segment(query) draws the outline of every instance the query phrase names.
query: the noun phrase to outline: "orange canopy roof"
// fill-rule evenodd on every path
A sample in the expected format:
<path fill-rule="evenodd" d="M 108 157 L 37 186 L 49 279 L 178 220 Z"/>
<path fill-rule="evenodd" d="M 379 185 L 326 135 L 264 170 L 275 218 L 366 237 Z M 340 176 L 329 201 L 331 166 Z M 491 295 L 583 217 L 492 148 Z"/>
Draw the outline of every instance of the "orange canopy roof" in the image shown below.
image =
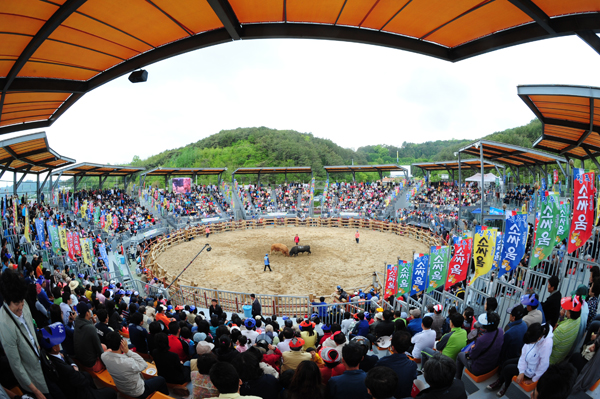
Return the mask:
<path fill-rule="evenodd" d="M 378 45 L 415 52 L 450 61 L 457 61 L 508 46 L 552 37 L 577 34 L 600 53 L 600 38 L 594 33 L 600 29 L 600 2 L 595 0 L 343 0 L 20 0 L 0 1 L 0 134 L 26 129 L 49 126 L 84 94 L 113 79 L 155 62 L 196 49 L 240 39 L 275 38 L 304 38 L 337 40 Z"/>
<path fill-rule="evenodd" d="M 8 139 L 0 142 L 0 167 L 2 175 L 6 171 L 12 172 L 41 174 L 67 165 L 73 164 L 76 160 L 59 155 L 50 148 L 48 142 L 47 137 L 45 132 L 40 132 Z"/>
<path fill-rule="evenodd" d="M 549 85 L 524 85 L 518 87 L 518 94 L 543 124 L 543 135 L 534 143 L 534 147 L 558 154 L 581 159 L 600 156 L 600 88 L 581 86 Z"/>
<path fill-rule="evenodd" d="M 480 156 L 482 150 L 484 159 L 503 163 L 509 166 L 515 167 L 524 166 L 537 166 L 550 164 L 558 162 L 566 163 L 566 159 L 555 155 L 532 149 L 488 140 L 478 140 L 458 150 L 460 152 L 464 152 L 471 155 Z"/>

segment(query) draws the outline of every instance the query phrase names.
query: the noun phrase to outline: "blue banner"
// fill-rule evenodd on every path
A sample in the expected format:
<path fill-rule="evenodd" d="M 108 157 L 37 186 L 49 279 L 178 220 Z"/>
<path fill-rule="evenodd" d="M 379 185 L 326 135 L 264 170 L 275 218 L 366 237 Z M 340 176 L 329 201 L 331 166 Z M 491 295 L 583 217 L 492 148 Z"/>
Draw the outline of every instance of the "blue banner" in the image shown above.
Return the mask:
<path fill-rule="evenodd" d="M 495 248 L 493 264 L 492 269 L 493 270 L 497 269 L 500 262 L 503 245 L 502 235 L 501 231 L 497 233 L 496 242 L 496 248 Z"/>
<path fill-rule="evenodd" d="M 541 180 L 541 185 L 543 190 L 546 190 L 547 189 L 546 180 L 547 179 L 543 178 Z"/>
<path fill-rule="evenodd" d="M 428 277 L 429 259 L 430 258 L 429 254 L 415 254 L 413 266 L 413 272 L 411 286 L 410 296 L 423 292 L 427 286 L 428 280 L 427 275 Z"/>
<path fill-rule="evenodd" d="M 514 212 L 512 213 L 507 213 L 505 228 L 504 240 L 501 258 L 502 259 L 501 266 L 498 273 L 498 277 L 500 277 L 504 274 L 516 269 L 519 263 L 524 256 L 528 233 L 527 214 L 521 214 Z"/>
<path fill-rule="evenodd" d="M 99 245 L 99 246 L 100 257 L 102 258 L 104 262 L 106 267 L 110 270 L 108 257 L 107 254 L 106 248 L 104 243 L 103 243 Z"/>
<path fill-rule="evenodd" d="M 35 221 L 37 236 L 40 243 L 40 247 L 43 249 L 45 248 L 44 229 L 44 222 L 42 218 L 39 218 L 35 220 Z"/>
<path fill-rule="evenodd" d="M 51 234 L 50 234 L 52 223 L 52 219 L 51 221 L 50 219 L 46 221 L 47 231 L 48 229 L 49 234 L 48 238 L 50 243 L 52 244 L 53 243 L 53 239 Z"/>

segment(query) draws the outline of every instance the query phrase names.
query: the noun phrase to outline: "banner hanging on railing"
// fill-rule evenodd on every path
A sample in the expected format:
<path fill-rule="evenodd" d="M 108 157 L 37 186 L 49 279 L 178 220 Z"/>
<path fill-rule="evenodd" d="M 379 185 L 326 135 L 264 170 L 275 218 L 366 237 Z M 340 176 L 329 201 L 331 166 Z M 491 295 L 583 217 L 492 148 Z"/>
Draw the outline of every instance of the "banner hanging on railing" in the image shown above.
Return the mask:
<path fill-rule="evenodd" d="M 450 246 L 432 246 L 430 250 L 430 259 L 431 265 L 429 271 L 427 291 L 426 292 L 428 293 L 444 285 L 446 281 L 450 254 Z"/>
<path fill-rule="evenodd" d="M 314 197 L 315 184 L 315 180 L 314 176 L 311 180 L 310 191 L 310 201 L 312 204 Z"/>
<path fill-rule="evenodd" d="M 71 231 L 67 231 L 67 239 L 68 255 L 70 259 L 74 261 L 76 260 L 74 251 L 74 247 L 73 234 Z"/>
<path fill-rule="evenodd" d="M 397 296 L 400 296 L 409 293 L 411 289 L 412 264 L 411 262 L 399 260 L 398 267 L 398 283 Z"/>
<path fill-rule="evenodd" d="M 493 258 L 496 242 L 497 229 L 493 228 L 489 228 L 486 226 L 477 226 L 475 230 L 473 256 L 475 268 L 475 273 L 469 283 L 470 286 L 475 282 L 477 278 L 486 274 L 490 271 L 493 263 Z"/>
<path fill-rule="evenodd" d="M 102 258 L 107 268 L 109 267 L 109 262 L 105 245 L 104 243 L 101 243 L 99 246 L 100 257 Z"/>
<path fill-rule="evenodd" d="M 497 234 L 496 239 L 496 243 L 493 260 L 492 269 L 492 270 L 496 270 L 499 266 L 501 262 L 501 256 L 503 245 L 502 232 L 498 231 Z"/>
<path fill-rule="evenodd" d="M 43 249 L 45 248 L 45 239 L 44 226 L 44 222 L 42 218 L 37 218 L 39 219 L 35 219 L 36 231 L 38 239 L 40 244 L 40 248 Z"/>
<path fill-rule="evenodd" d="M 570 228 L 567 252 L 571 253 L 580 247 L 590 238 L 592 231 L 594 216 L 594 200 L 595 196 L 594 177 L 594 171 L 589 171 L 579 168 L 574 168 L 573 173 L 574 185 L 573 198 L 574 196 L 572 219 Z"/>
<path fill-rule="evenodd" d="M 48 227 L 49 235 L 53 238 L 51 239 L 52 245 L 52 249 L 53 253 L 57 255 L 60 253 L 61 245 L 61 241 L 60 239 L 58 227 L 54 225 L 52 225 Z"/>
<path fill-rule="evenodd" d="M 81 249 L 83 260 L 86 265 L 92 266 L 90 255 L 89 243 L 88 239 L 84 238 L 81 241 Z"/>
<path fill-rule="evenodd" d="M 414 256 L 413 271 L 410 295 L 415 295 L 423 292 L 427 286 L 427 279 L 429 262 L 429 258 L 430 258 L 428 254 L 415 254 Z"/>
<path fill-rule="evenodd" d="M 28 207 L 24 205 L 24 215 L 25 221 L 24 234 L 25 238 L 28 243 L 31 243 L 30 230 L 30 221 Z"/>
<path fill-rule="evenodd" d="M 456 238 L 454 245 L 454 255 L 451 260 L 449 265 L 448 276 L 445 286 L 446 292 L 451 287 L 457 283 L 465 280 L 470 266 L 473 244 L 473 239 L 471 238 L 462 239 Z"/>
<path fill-rule="evenodd" d="M 77 233 L 73 233 L 73 246 L 74 254 L 78 256 L 82 256 L 81 244 L 80 241 L 79 236 Z"/>
<path fill-rule="evenodd" d="M 557 229 L 557 233 L 556 242 L 558 243 L 562 241 L 567 239 L 569 235 L 570 217 L 570 204 L 561 202 L 559 206 L 560 213 L 559 216 L 559 225 Z"/>
<path fill-rule="evenodd" d="M 529 228 L 527 221 L 527 214 L 514 212 L 506 215 L 505 230 L 501 259 L 501 266 L 498 272 L 498 278 L 506 273 L 516 269 L 524 255 L 528 236 Z"/>
<path fill-rule="evenodd" d="M 398 266 L 394 265 L 387 265 L 386 270 L 386 282 L 384 292 L 384 298 L 388 298 L 390 296 L 395 296 L 397 290 L 398 270 Z"/>
<path fill-rule="evenodd" d="M 60 246 L 64 251 L 68 251 L 68 246 L 67 239 L 66 228 L 63 226 L 59 226 L 58 229 L 60 242 Z"/>
<path fill-rule="evenodd" d="M 560 209 L 558 205 L 558 193 L 551 192 L 541 197 L 541 206 L 539 219 L 535 233 L 535 239 L 530 260 L 530 267 L 533 268 L 550 255 L 556 244 L 556 235 L 560 220 Z"/>

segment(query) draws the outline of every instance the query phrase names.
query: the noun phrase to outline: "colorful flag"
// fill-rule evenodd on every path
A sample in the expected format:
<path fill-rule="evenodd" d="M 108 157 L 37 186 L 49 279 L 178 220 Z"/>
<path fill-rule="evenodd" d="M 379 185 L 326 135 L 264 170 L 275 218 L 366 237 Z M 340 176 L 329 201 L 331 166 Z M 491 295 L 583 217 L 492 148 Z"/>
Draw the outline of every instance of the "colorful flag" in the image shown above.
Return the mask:
<path fill-rule="evenodd" d="M 52 244 L 52 249 L 54 253 L 58 255 L 60 253 L 61 245 L 61 241 L 60 239 L 58 227 L 54 225 L 48 226 L 49 234 L 52 238 L 51 240 Z"/>
<path fill-rule="evenodd" d="M 554 179 L 554 184 L 558 183 L 559 179 L 558 172 L 555 168 L 553 171 Z"/>
<path fill-rule="evenodd" d="M 98 207 L 95 209 L 94 218 L 94 223 L 96 224 L 100 223 L 100 207 Z"/>
<path fill-rule="evenodd" d="M 568 238 L 569 233 L 570 217 L 570 208 L 568 203 L 561 203 L 559 206 L 560 211 L 559 220 L 559 224 L 557 229 L 557 233 L 556 242 L 558 243 Z"/>
<path fill-rule="evenodd" d="M 400 296 L 410 292 L 411 287 L 410 287 L 412 272 L 412 264 L 411 262 L 399 260 L 398 267 L 398 283 L 397 296 Z"/>
<path fill-rule="evenodd" d="M 37 219 L 35 219 L 35 221 L 37 236 L 40 244 L 40 248 L 44 249 L 45 247 L 45 239 L 44 226 L 44 222 L 42 218 L 41 217 Z"/>
<path fill-rule="evenodd" d="M 427 286 L 427 280 L 429 261 L 429 254 L 415 254 L 414 258 L 413 277 L 412 275 L 411 289 L 410 296 L 423 292 Z"/>
<path fill-rule="evenodd" d="M 445 290 L 449 290 L 454 285 L 465 280 L 470 266 L 473 244 L 473 238 L 467 238 L 465 239 L 455 239 L 454 248 L 454 255 L 450 261 L 447 282 L 446 280 Z"/>
<path fill-rule="evenodd" d="M 579 168 L 574 168 L 573 173 L 574 198 L 573 209 L 573 214 L 570 228 L 567 252 L 571 253 L 583 245 L 590 237 L 592 232 L 594 213 L 594 199 L 595 195 L 594 178 L 594 171 L 589 171 Z"/>
<path fill-rule="evenodd" d="M 450 246 L 432 246 L 430 250 L 430 256 L 431 266 L 429 270 L 427 293 L 432 291 L 444 285 L 446 281 L 448 269 L 448 265 L 450 256 Z"/>
<path fill-rule="evenodd" d="M 25 206 L 24 209 L 24 213 L 25 221 L 24 234 L 27 242 L 30 243 L 31 243 L 30 231 L 30 220 L 27 206 Z"/>
<path fill-rule="evenodd" d="M 77 200 L 75 200 L 74 209 L 74 213 L 76 216 L 79 210 L 79 201 Z"/>
<path fill-rule="evenodd" d="M 59 227 L 58 228 L 59 238 L 60 242 L 60 246 L 64 251 L 68 251 L 68 247 L 67 236 L 65 227 L 61 226 Z"/>
<path fill-rule="evenodd" d="M 539 221 L 535 233 L 535 239 L 530 260 L 530 267 L 533 268 L 550 255 L 556 244 L 556 236 L 560 218 L 560 210 L 558 204 L 558 193 L 550 193 L 541 197 L 541 205 Z"/>
<path fill-rule="evenodd" d="M 310 191 L 310 200 L 311 204 L 313 202 L 314 194 L 315 183 L 315 179 L 314 176 L 311 180 Z"/>
<path fill-rule="evenodd" d="M 499 266 L 500 262 L 501 254 L 503 246 L 502 232 L 498 231 L 497 233 L 496 240 L 496 244 L 493 261 L 492 270 L 496 270 Z"/>
<path fill-rule="evenodd" d="M 498 278 L 506 273 L 516 269 L 524 254 L 528 236 L 529 228 L 527 221 L 527 214 L 514 212 L 506 215 L 505 232 L 503 241 L 503 245 L 501 257 L 501 266 L 498 272 Z"/>
<path fill-rule="evenodd" d="M 104 243 L 103 243 L 99 245 L 99 247 L 100 257 L 103 259 L 106 266 L 107 268 L 109 265 L 109 260 L 107 254 L 106 248 Z"/>
<path fill-rule="evenodd" d="M 74 261 L 76 260 L 74 252 L 74 245 L 73 234 L 71 231 L 67 231 L 67 239 L 68 255 L 70 259 Z"/>
<path fill-rule="evenodd" d="M 73 233 L 73 246 L 74 254 L 78 256 L 82 256 L 81 244 L 80 241 L 79 236 L 77 233 Z"/>
<path fill-rule="evenodd" d="M 397 290 L 398 270 L 398 266 L 394 265 L 387 265 L 386 272 L 386 281 L 384 298 L 387 298 L 391 296 L 395 296 Z"/>
<path fill-rule="evenodd" d="M 497 229 L 493 228 L 489 228 L 486 226 L 477 226 L 475 231 L 474 242 L 474 249 L 473 256 L 475 267 L 475 273 L 470 282 L 469 285 L 473 284 L 477 278 L 486 274 L 491 270 L 493 262 L 493 257 L 495 249 Z"/>
<path fill-rule="evenodd" d="M 83 260 L 86 265 L 92 266 L 89 249 L 89 243 L 88 239 L 82 239 L 81 242 L 81 249 Z"/>

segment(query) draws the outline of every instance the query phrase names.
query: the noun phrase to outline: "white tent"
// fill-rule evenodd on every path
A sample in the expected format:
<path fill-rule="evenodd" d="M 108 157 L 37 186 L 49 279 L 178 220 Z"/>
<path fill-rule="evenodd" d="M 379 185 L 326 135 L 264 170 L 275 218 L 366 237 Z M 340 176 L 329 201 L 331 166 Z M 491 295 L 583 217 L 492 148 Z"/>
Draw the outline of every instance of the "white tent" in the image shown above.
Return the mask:
<path fill-rule="evenodd" d="M 487 183 L 495 183 L 496 181 L 497 176 L 496 176 L 492 173 L 488 173 L 484 175 L 484 182 Z M 466 179 L 465 180 L 465 181 L 470 182 L 476 182 L 481 183 L 481 175 L 482 174 L 478 173 L 473 176 Z M 502 179 L 499 180 L 502 182 Z"/>

